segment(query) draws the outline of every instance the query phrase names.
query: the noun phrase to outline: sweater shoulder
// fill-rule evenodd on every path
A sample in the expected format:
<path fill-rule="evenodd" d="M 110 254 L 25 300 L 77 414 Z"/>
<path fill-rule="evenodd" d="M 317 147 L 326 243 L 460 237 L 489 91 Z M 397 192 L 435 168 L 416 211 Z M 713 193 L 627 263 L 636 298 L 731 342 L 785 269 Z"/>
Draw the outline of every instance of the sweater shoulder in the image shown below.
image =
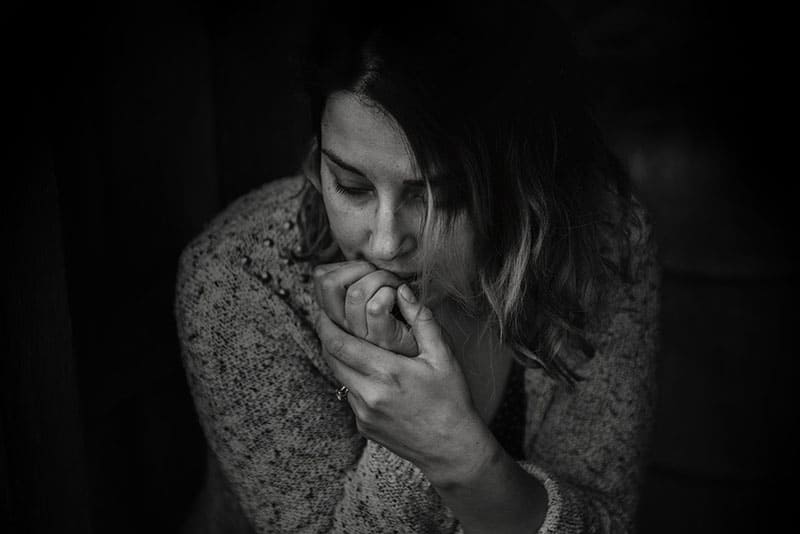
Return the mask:
<path fill-rule="evenodd" d="M 272 239 L 282 241 L 294 239 L 293 227 L 300 201 L 304 182 L 302 176 L 291 176 L 271 181 L 237 198 L 211 219 L 190 245 L 202 243 L 207 247 L 224 247 L 231 244 L 231 240 L 241 239 L 246 240 L 257 236 L 266 238 L 273 234 Z"/>
<path fill-rule="evenodd" d="M 638 200 L 633 199 L 622 228 L 621 237 L 613 251 L 613 260 L 618 270 L 614 273 L 603 293 L 603 298 L 594 317 L 590 320 L 585 331 L 587 340 L 593 349 L 594 355 L 590 360 L 580 359 L 584 364 L 582 371 L 590 375 L 608 372 L 615 375 L 604 377 L 609 382 L 631 378 L 627 373 L 635 374 L 649 390 L 652 386 L 652 375 L 658 335 L 658 316 L 660 304 L 660 269 L 657 259 L 657 248 L 649 215 L 645 207 Z"/>
<path fill-rule="evenodd" d="M 179 265 L 181 271 L 192 271 L 208 267 L 210 262 L 220 267 L 230 267 L 234 265 L 251 267 L 257 258 L 260 267 L 278 268 L 289 263 L 281 260 L 289 258 L 298 241 L 298 236 L 295 221 L 303 185 L 303 177 L 293 176 L 272 181 L 236 199 L 213 218 L 196 237 L 190 241 L 181 254 Z"/>
<path fill-rule="evenodd" d="M 300 236 L 295 222 L 304 182 L 302 177 L 295 176 L 272 181 L 238 198 L 211 220 L 202 232 L 187 245 L 180 256 L 176 288 L 176 313 L 186 324 L 193 323 L 203 326 L 218 322 L 219 314 L 232 307 L 242 308 L 246 303 L 281 311 L 275 317 L 282 317 L 279 323 L 280 328 L 290 330 L 291 335 L 309 352 L 314 352 L 311 319 L 315 313 L 310 266 L 307 262 L 297 260 L 295 252 Z M 243 325 L 229 324 L 225 327 L 232 332 Z"/>

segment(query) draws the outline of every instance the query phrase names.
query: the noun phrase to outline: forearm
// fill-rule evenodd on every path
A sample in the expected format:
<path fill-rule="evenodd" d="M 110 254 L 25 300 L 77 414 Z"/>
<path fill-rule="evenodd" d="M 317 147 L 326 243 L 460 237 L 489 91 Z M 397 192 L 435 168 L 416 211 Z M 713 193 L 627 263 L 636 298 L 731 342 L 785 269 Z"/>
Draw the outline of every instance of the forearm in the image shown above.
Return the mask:
<path fill-rule="evenodd" d="M 471 442 L 466 443 L 466 458 L 457 469 L 431 469 L 427 475 L 445 504 L 458 519 L 465 533 L 472 534 L 485 532 L 494 534 L 509 533 L 536 533 L 543 523 L 547 509 L 547 494 L 544 486 L 510 457 L 497 441 L 486 426 L 481 424 L 476 430 Z"/>

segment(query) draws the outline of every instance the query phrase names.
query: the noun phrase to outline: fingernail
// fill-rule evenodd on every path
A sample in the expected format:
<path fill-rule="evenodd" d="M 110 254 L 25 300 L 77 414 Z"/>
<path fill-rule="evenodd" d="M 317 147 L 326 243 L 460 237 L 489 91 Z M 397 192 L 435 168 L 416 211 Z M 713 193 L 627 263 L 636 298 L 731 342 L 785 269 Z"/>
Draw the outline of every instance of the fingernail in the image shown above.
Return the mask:
<path fill-rule="evenodd" d="M 410 303 L 416 303 L 416 298 L 413 292 L 408 285 L 404 284 L 400 287 L 401 296 Z"/>

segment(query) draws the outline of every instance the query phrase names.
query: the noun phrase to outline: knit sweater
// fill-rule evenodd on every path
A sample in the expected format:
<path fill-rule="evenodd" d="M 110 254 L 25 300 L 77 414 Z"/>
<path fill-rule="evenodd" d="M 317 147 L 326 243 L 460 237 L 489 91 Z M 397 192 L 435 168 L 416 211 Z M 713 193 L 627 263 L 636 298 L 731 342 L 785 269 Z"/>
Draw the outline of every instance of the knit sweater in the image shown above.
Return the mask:
<path fill-rule="evenodd" d="M 312 324 L 317 308 L 308 264 L 293 259 L 299 231 L 294 223 L 303 178 L 293 177 L 271 182 L 233 202 L 188 245 L 180 258 L 176 297 L 177 324 L 187 378 L 204 434 L 229 486 L 256 532 L 439 533 L 460 531 L 459 521 L 446 507 L 418 467 L 358 433 L 349 404 L 336 399 L 337 382 L 324 359 Z M 654 360 L 657 331 L 658 275 L 650 229 L 641 206 L 634 208 L 640 223 L 630 226 L 633 282 L 617 283 L 601 316 L 594 319 L 587 336 L 597 351 L 592 359 L 572 355 L 569 362 L 582 378 L 572 390 L 539 369 L 524 369 L 522 467 L 544 485 L 549 500 L 541 533 L 618 533 L 632 530 L 654 404 Z"/>

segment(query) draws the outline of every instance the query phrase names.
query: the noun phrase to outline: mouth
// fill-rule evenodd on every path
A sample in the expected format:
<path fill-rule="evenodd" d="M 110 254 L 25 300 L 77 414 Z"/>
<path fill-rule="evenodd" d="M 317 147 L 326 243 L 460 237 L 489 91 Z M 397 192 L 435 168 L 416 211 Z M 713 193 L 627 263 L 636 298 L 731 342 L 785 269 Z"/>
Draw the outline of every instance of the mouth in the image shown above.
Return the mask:
<path fill-rule="evenodd" d="M 403 282 L 407 283 L 411 283 L 417 280 L 420 275 L 416 272 L 404 272 L 396 271 L 389 269 L 382 268 L 379 266 L 375 266 L 382 270 L 384 270 L 394 275 Z"/>
<path fill-rule="evenodd" d="M 405 276 L 397 274 L 402 283 L 408 285 L 416 295 L 420 289 L 419 276 L 416 272 Z"/>
<path fill-rule="evenodd" d="M 420 282 L 420 273 L 413 271 L 410 272 L 396 271 L 389 269 L 383 269 L 397 277 L 402 284 L 406 284 L 410 286 L 415 293 L 419 290 Z M 375 266 L 379 268 L 381 266 Z"/>

